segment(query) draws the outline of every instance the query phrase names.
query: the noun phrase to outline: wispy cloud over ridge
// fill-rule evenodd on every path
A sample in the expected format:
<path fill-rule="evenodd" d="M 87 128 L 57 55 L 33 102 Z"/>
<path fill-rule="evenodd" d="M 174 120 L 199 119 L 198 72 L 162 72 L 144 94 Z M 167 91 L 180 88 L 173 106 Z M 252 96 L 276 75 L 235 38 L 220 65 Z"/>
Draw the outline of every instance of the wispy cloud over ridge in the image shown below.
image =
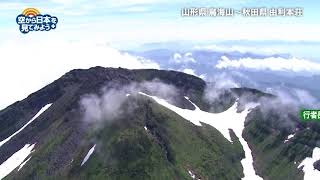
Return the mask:
<path fill-rule="evenodd" d="M 123 86 L 119 88 L 109 87 L 107 86 L 102 89 L 102 95 L 92 94 L 87 94 L 83 96 L 79 102 L 83 111 L 83 116 L 82 120 L 86 123 L 90 124 L 113 120 L 120 117 L 129 111 L 131 111 L 136 108 L 137 104 L 133 101 L 130 101 L 130 106 L 125 109 L 122 105 L 127 101 L 129 97 L 133 96 L 137 96 L 139 91 L 142 91 L 150 93 L 166 99 L 172 102 L 177 95 L 178 91 L 175 86 L 164 83 L 156 79 L 150 81 L 146 81 L 139 83 L 134 82 L 128 85 Z"/>

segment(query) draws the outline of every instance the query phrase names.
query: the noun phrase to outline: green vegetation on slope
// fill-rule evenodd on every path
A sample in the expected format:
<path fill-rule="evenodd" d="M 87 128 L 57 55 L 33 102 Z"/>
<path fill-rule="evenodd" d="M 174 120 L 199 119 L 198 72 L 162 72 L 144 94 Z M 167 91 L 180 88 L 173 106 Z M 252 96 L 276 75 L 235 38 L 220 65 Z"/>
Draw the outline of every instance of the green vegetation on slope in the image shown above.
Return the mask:
<path fill-rule="evenodd" d="M 313 149 L 316 145 L 317 141 L 320 137 L 320 134 L 315 131 L 306 128 L 301 130 L 297 132 L 293 138 L 289 141 L 285 143 L 284 142 L 288 135 L 285 130 L 281 130 L 274 128 L 270 119 L 265 121 L 261 114 L 260 110 L 255 110 L 255 115 L 250 117 L 254 117 L 247 125 L 243 133 L 244 138 L 248 141 L 250 146 L 252 150 L 255 155 L 255 163 L 257 167 L 258 173 L 266 180 L 303 180 L 303 171 L 297 168 L 301 162 L 306 156 L 310 157 Z M 271 113 L 269 117 L 271 117 Z"/>
<path fill-rule="evenodd" d="M 233 136 L 236 144 L 231 144 L 219 131 L 208 125 L 204 124 L 200 127 L 196 126 L 174 113 L 147 98 L 132 98 L 124 104 L 124 108 L 128 108 L 134 102 L 138 106 L 132 111 L 128 111 L 117 119 L 110 121 L 107 120 L 101 124 L 100 128 L 96 129 L 88 128 L 87 135 L 83 136 L 82 142 L 79 146 L 77 150 L 71 153 L 72 159 L 68 165 L 62 164 L 65 168 L 56 168 L 51 157 L 55 155 L 61 149 L 60 145 L 68 139 L 72 133 L 70 129 L 65 129 L 63 133 L 58 134 L 50 139 L 32 154 L 32 158 L 19 173 L 12 173 L 8 178 L 22 179 L 26 178 L 33 179 L 123 179 L 192 179 L 188 173 L 189 170 L 202 179 L 240 179 L 243 175 L 240 161 L 243 156 L 243 151 L 236 137 Z M 97 144 L 96 150 L 82 167 L 80 165 L 84 157 L 93 144 Z M 56 132 L 55 128 L 63 128 L 63 121 L 57 120 L 51 127 L 49 133 Z M 149 130 L 144 130 L 145 125 Z"/>

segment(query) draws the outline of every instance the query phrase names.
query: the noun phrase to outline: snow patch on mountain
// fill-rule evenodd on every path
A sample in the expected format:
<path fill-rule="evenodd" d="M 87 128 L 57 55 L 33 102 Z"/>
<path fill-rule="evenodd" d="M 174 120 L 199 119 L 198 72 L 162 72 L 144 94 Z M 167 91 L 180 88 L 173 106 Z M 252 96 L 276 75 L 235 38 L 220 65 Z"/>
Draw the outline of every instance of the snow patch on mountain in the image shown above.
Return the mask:
<path fill-rule="evenodd" d="M 188 97 L 185 97 L 189 102 L 193 104 L 196 109 L 194 110 L 183 109 L 170 104 L 166 100 L 153 96 L 148 95 L 140 91 L 139 94 L 149 97 L 156 101 L 159 104 L 173 111 L 185 119 L 189 121 L 198 126 L 201 126 L 201 122 L 208 124 L 214 127 L 221 132 L 222 135 L 231 142 L 232 142 L 229 131 L 229 129 L 232 129 L 239 139 L 239 140 L 242 145 L 245 152 L 245 158 L 241 160 L 244 170 L 244 175 L 245 175 L 243 179 L 247 180 L 256 179 L 263 179 L 256 174 L 253 165 L 253 160 L 252 156 L 251 151 L 247 143 L 242 136 L 242 132 L 244 128 L 244 124 L 246 117 L 250 111 L 258 105 L 257 103 L 248 103 L 245 108 L 242 112 L 237 112 L 238 103 L 236 103 L 231 107 L 225 111 L 221 113 L 210 113 L 203 111 L 196 105 L 190 101 Z"/>
<path fill-rule="evenodd" d="M 186 119 L 187 120 L 198 126 L 201 126 L 201 124 L 199 120 L 197 119 L 199 118 L 198 114 L 194 113 L 192 113 L 193 111 L 185 109 L 182 109 L 173 105 L 169 104 L 168 102 L 163 99 L 158 98 L 154 96 L 151 96 L 141 92 L 139 92 L 139 94 L 144 95 L 153 99 L 159 104 L 175 112 L 179 115 Z"/>
<path fill-rule="evenodd" d="M 304 180 L 313 180 L 317 177 L 320 177 L 320 171 L 314 168 L 313 163 L 320 159 L 320 149 L 319 147 L 315 147 L 312 154 L 312 157 L 308 157 L 303 160 L 298 167 L 299 168 L 303 166 L 303 170 L 305 174 L 304 175 Z"/>
<path fill-rule="evenodd" d="M 19 172 L 20 170 L 31 158 L 32 157 L 30 157 L 22 163 L 20 165 L 18 169 Z"/>
<path fill-rule="evenodd" d="M 188 173 L 193 180 L 194 178 L 195 180 L 196 176 L 192 171 L 188 170 Z"/>
<path fill-rule="evenodd" d="M 295 136 L 295 134 L 292 134 L 288 135 L 288 136 L 284 141 L 284 143 L 288 142 L 289 140 Z"/>
<path fill-rule="evenodd" d="M 87 161 L 90 157 L 94 151 L 96 146 L 96 143 L 89 151 L 83 160 L 81 164 L 82 167 Z"/>
<path fill-rule="evenodd" d="M 17 131 L 7 138 L 0 142 L 0 147 L 7 142 L 12 138 L 22 131 L 25 128 L 37 118 L 51 106 L 53 104 L 47 104 L 47 105 L 40 109 L 40 111 L 27 123 L 21 128 Z"/>
<path fill-rule="evenodd" d="M 23 163 L 26 158 L 31 154 L 33 149 L 35 145 L 36 144 L 30 145 L 31 144 L 26 144 L 25 146 L 15 153 L 13 155 L 0 165 L 0 179 L 2 179 L 8 175 L 10 173 L 16 168 Z"/>

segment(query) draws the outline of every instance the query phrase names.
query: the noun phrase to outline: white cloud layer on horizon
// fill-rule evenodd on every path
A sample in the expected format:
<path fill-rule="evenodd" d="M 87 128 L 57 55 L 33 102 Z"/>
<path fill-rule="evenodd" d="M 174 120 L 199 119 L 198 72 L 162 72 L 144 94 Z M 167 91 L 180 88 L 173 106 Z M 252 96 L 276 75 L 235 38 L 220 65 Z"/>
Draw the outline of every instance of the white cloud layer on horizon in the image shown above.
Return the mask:
<path fill-rule="evenodd" d="M 280 48 L 271 46 L 263 47 L 250 46 L 238 45 L 227 46 L 223 45 L 216 45 L 215 44 L 211 45 L 201 46 L 197 45 L 193 47 L 196 50 L 208 50 L 220 52 L 233 52 L 248 53 L 263 54 L 267 55 L 272 54 L 282 53 L 284 52 L 278 49 Z"/>
<path fill-rule="evenodd" d="M 16 101 L 21 100 L 41 88 L 57 79 L 67 72 L 73 69 L 84 69 L 96 66 L 111 67 L 119 68 L 120 67 L 131 69 L 141 69 L 145 68 L 160 69 L 159 65 L 149 60 L 139 57 L 132 56 L 128 54 L 122 53 L 117 50 L 106 45 L 89 42 L 71 42 L 64 40 L 59 40 L 52 38 L 39 41 L 35 41 L 27 38 L 22 38 L 18 40 L 0 44 L 0 51 L 2 52 L 0 55 L 1 62 L 0 67 L 0 81 L 1 85 L 0 96 L 0 109 L 2 109 Z"/>
<path fill-rule="evenodd" d="M 309 73 L 316 74 L 320 73 L 320 63 L 318 63 L 303 59 L 293 58 L 288 59 L 280 57 L 271 57 L 260 59 L 250 58 L 230 59 L 226 56 L 222 56 L 220 60 L 218 62 L 215 67 L 219 69 L 233 68 L 234 69 L 242 69 L 263 70 L 282 71 L 303 72 L 307 72 Z"/>

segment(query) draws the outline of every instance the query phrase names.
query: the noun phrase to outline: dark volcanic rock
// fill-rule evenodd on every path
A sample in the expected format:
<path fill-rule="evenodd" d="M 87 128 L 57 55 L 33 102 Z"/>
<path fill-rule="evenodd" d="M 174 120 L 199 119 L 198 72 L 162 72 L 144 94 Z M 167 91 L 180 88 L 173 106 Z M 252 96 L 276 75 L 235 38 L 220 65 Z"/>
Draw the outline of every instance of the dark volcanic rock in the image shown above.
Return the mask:
<path fill-rule="evenodd" d="M 320 171 L 320 160 L 319 160 L 315 162 L 314 162 L 313 166 L 315 166 L 313 167 L 319 171 Z"/>

